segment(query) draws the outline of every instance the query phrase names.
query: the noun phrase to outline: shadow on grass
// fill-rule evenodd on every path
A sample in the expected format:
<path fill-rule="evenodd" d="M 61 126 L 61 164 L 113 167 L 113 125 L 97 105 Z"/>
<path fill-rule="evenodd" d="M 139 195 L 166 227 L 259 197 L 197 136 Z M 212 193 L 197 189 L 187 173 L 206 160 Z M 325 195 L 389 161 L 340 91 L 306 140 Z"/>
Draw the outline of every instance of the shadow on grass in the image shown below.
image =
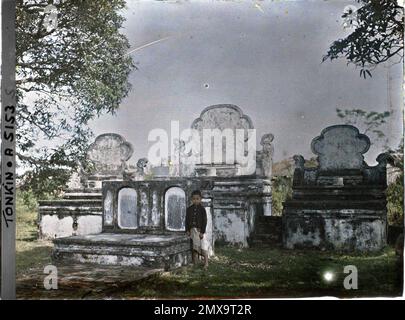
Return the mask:
<path fill-rule="evenodd" d="M 42 271 L 46 265 L 52 264 L 51 260 L 52 246 L 50 242 L 38 241 L 17 241 L 16 264 L 16 268 L 17 278 L 21 275 L 33 268 L 42 267 Z"/>

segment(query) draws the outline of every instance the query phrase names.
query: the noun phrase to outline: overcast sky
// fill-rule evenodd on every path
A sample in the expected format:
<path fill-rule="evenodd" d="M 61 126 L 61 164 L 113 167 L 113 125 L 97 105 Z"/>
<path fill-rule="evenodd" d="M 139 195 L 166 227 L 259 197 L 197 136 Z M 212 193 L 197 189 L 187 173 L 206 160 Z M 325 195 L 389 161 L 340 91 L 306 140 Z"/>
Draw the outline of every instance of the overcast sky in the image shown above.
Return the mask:
<path fill-rule="evenodd" d="M 386 131 L 393 146 L 398 145 L 401 134 L 401 96 L 402 64 L 396 64 L 389 68 L 382 66 L 374 70 L 372 79 L 359 78 L 359 70 L 347 65 L 345 60 L 320 63 L 331 42 L 350 33 L 342 27 L 341 13 L 347 4 L 358 4 L 353 1 L 155 1 L 138 1 L 128 0 L 127 9 L 124 13 L 127 20 L 123 30 L 130 42 L 132 50 L 161 39 L 161 41 L 130 52 L 139 70 L 132 71 L 130 78 L 133 88 L 129 95 L 123 102 L 116 116 L 106 115 L 91 123 L 96 134 L 115 132 L 121 134 L 133 144 L 135 151 L 131 161 L 147 155 L 150 144 L 147 140 L 149 131 L 154 128 L 170 129 L 170 120 L 179 120 L 181 128 L 188 128 L 204 108 L 210 105 L 224 103 L 237 105 L 252 119 L 259 139 L 262 134 L 269 132 L 274 133 L 275 161 L 297 154 L 311 156 L 310 141 L 326 126 L 342 123 L 336 115 L 336 108 L 358 108 L 377 111 L 390 110 L 394 112 Z M 371 159 L 382 150 L 370 149 Z"/>

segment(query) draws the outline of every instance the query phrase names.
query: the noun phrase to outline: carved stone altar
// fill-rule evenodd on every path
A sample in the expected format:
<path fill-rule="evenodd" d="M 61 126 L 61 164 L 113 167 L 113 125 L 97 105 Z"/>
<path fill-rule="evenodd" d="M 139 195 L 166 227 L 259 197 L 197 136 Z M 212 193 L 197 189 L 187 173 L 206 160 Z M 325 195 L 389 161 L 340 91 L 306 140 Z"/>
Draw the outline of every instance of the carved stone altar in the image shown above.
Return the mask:
<path fill-rule="evenodd" d="M 103 183 L 103 216 L 102 233 L 95 235 L 84 235 L 58 239 L 54 240 L 55 246 L 53 257 L 58 261 L 71 261 L 93 263 L 135 266 L 139 265 L 157 267 L 168 269 L 177 267 L 189 263 L 191 257 L 190 242 L 184 231 L 185 212 L 186 208 L 191 202 L 190 198 L 192 190 L 199 189 L 210 189 L 210 182 L 197 179 L 158 179 L 147 181 L 108 181 Z M 203 203 L 207 213 L 207 229 L 206 236 L 209 242 L 209 254 L 213 255 L 212 210 L 212 202 L 205 196 Z"/>
<path fill-rule="evenodd" d="M 367 251 L 378 250 L 385 246 L 386 242 L 387 215 L 385 191 L 387 186 L 386 175 L 386 167 L 389 156 L 385 154 L 381 154 L 377 157 L 378 165 L 373 167 L 368 166 L 364 160 L 363 154 L 367 152 L 370 146 L 370 140 L 366 135 L 360 134 L 357 128 L 349 125 L 336 125 L 325 128 L 320 135 L 312 140 L 311 149 L 318 157 L 318 168 L 305 168 L 303 156 L 294 156 L 296 165 L 293 181 L 293 193 L 292 198 L 284 203 L 283 219 L 283 241 L 286 248 L 312 247 L 340 250 L 354 250 Z"/>

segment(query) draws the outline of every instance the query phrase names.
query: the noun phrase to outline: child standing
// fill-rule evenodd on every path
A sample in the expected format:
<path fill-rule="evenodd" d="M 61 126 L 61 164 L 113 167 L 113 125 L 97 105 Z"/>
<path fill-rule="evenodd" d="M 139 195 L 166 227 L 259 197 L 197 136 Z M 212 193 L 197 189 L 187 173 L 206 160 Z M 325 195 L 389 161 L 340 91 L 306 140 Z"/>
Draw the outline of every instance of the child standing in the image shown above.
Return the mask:
<path fill-rule="evenodd" d="M 187 235 L 191 238 L 193 246 L 192 253 L 192 258 L 193 264 L 196 264 L 198 254 L 204 255 L 204 268 L 207 269 L 208 267 L 208 243 L 205 234 L 207 222 L 207 218 L 205 208 L 201 204 L 201 200 L 202 198 L 200 190 L 194 190 L 191 195 L 193 204 L 187 208 L 186 215 L 185 226 Z"/>

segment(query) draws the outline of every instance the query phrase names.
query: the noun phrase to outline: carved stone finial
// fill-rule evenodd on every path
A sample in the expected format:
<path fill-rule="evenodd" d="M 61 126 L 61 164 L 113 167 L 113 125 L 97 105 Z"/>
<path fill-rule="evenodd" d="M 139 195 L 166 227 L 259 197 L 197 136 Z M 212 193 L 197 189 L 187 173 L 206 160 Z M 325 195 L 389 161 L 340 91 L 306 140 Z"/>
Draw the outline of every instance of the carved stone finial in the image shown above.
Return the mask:
<path fill-rule="evenodd" d="M 273 158 L 272 160 L 274 150 L 273 147 L 272 142 L 274 139 L 274 135 L 270 133 L 267 133 L 262 136 L 260 144 L 261 144 L 263 149 L 262 152 L 262 167 L 264 176 L 271 178 L 272 174 L 272 172 Z"/>
<path fill-rule="evenodd" d="M 294 154 L 293 159 L 295 163 L 295 167 L 298 169 L 304 170 L 305 160 L 303 156 L 301 155 L 295 155 Z"/>
<path fill-rule="evenodd" d="M 137 165 L 138 171 L 140 174 L 144 174 L 145 169 L 148 165 L 149 162 L 147 158 L 140 158 L 137 162 L 136 167 Z"/>
<path fill-rule="evenodd" d="M 263 150 L 266 151 L 273 151 L 271 147 L 272 143 L 272 142 L 274 139 L 274 135 L 270 133 L 267 133 L 262 136 L 260 144 L 263 146 Z"/>
<path fill-rule="evenodd" d="M 387 165 L 388 164 L 394 165 L 394 158 L 388 153 L 382 153 L 377 156 L 376 160 L 378 163 L 378 167 L 384 167 L 384 169 Z"/>

